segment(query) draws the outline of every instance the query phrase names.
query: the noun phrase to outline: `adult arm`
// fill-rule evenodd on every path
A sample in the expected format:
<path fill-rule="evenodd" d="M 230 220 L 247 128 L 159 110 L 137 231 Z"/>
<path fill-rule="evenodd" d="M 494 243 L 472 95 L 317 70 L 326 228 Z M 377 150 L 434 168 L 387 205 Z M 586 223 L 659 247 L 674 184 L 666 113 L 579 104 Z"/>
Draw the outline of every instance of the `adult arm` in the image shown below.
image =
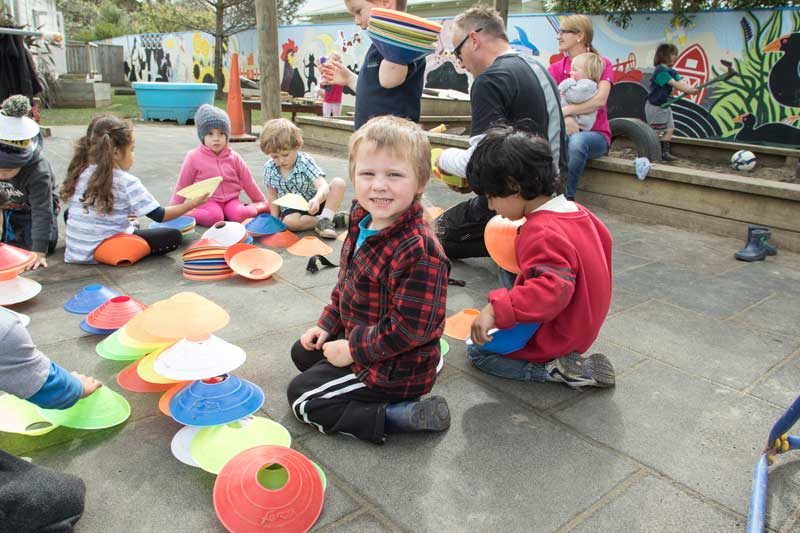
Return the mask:
<path fill-rule="evenodd" d="M 52 219 L 56 216 L 53 211 L 53 193 L 52 168 L 46 160 L 42 159 L 31 172 L 28 178 L 28 202 L 31 208 L 31 221 L 32 251 L 43 257 L 48 252 Z"/>

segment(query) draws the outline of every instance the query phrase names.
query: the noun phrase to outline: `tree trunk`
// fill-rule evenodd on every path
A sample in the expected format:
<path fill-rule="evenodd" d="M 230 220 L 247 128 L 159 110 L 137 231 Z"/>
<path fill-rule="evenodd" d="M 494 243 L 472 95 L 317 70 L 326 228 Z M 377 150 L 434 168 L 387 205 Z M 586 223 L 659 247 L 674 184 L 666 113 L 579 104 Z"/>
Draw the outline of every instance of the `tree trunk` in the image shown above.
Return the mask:
<path fill-rule="evenodd" d="M 258 56 L 260 75 L 261 107 L 263 121 L 281 117 L 280 82 L 279 59 L 277 0 L 255 0 L 259 52 Z"/>
<path fill-rule="evenodd" d="M 223 27 L 224 19 L 224 0 L 218 0 L 216 4 L 215 33 L 214 70 L 214 74 L 217 85 L 216 98 L 221 99 L 225 97 L 224 88 L 224 76 L 222 67 L 223 59 L 223 47 L 224 31 Z"/>

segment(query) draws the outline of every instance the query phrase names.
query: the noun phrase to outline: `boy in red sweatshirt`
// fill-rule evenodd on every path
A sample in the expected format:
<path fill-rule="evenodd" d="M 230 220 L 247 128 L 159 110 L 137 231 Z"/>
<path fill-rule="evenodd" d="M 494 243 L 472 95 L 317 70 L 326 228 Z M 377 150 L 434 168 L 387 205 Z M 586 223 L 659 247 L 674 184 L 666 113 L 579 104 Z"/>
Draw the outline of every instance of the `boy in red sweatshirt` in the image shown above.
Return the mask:
<path fill-rule="evenodd" d="M 580 356 L 594 343 L 610 306 L 612 282 L 611 235 L 602 222 L 586 208 L 560 195 L 553 197 L 557 189 L 558 179 L 548 143 L 542 138 L 508 127 L 491 129 L 478 145 L 467 167 L 467 177 L 476 193 L 486 195 L 491 209 L 511 220 L 525 219 L 515 238 L 515 256 L 521 271 L 511 289 L 501 288 L 488 293 L 488 302 L 472 325 L 471 337 L 474 344 L 468 348 L 468 357 L 475 366 L 486 372 L 503 378 L 527 381 L 560 382 L 574 388 L 590 386 L 609 387 L 615 384 L 614 368 L 603 354 Z M 540 325 L 525 347 L 505 355 L 499 355 L 481 347 L 492 339 L 488 331 L 494 328 L 509 329 L 519 323 L 536 323 Z"/>

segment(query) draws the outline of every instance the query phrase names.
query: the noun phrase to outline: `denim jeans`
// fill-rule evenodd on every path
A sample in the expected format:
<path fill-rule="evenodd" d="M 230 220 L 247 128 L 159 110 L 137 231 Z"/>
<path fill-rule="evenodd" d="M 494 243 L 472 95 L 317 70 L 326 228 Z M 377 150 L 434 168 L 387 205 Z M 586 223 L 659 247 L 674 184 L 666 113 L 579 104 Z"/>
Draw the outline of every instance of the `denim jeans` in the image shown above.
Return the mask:
<path fill-rule="evenodd" d="M 479 369 L 489 374 L 503 378 L 522 381 L 527 381 L 542 382 L 549 381 L 549 376 L 544 363 L 536 363 L 520 360 L 510 359 L 506 356 L 497 354 L 486 350 L 476 345 L 469 345 L 467 351 L 467 355 L 473 365 Z"/>
<path fill-rule="evenodd" d="M 600 157 L 607 153 L 609 147 L 606 138 L 600 133 L 591 131 L 575 133 L 567 138 L 567 155 L 568 173 L 565 194 L 567 198 L 574 199 L 577 187 L 582 174 L 588 160 Z"/>

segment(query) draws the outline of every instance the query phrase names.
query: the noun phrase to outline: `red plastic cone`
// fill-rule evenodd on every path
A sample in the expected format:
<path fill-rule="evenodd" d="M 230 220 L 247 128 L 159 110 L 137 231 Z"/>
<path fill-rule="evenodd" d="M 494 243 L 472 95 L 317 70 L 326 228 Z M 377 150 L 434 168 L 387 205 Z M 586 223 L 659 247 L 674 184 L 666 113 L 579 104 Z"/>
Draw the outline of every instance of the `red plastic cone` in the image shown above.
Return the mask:
<path fill-rule="evenodd" d="M 230 119 L 231 125 L 231 135 L 229 141 L 234 142 L 240 142 L 255 141 L 256 137 L 251 135 L 245 134 L 244 127 L 244 115 L 238 63 L 238 53 L 232 53 L 231 65 L 228 88 L 227 113 Z"/>

